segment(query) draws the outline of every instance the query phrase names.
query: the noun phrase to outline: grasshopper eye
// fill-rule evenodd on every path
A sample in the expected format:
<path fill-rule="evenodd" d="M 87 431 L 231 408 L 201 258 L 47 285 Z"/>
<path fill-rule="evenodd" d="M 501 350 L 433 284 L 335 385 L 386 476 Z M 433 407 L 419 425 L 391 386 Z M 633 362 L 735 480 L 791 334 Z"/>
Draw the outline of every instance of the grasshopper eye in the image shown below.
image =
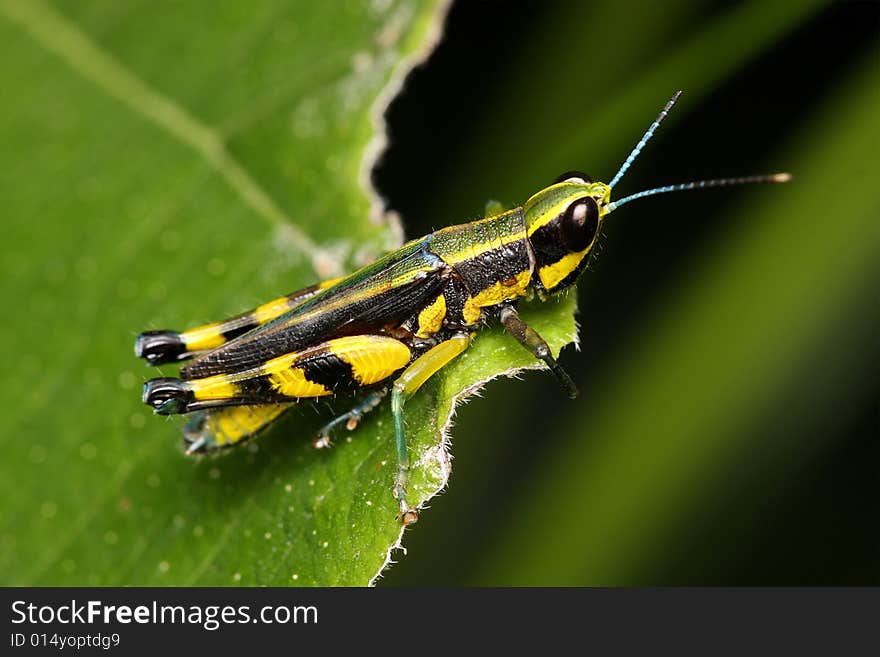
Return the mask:
<path fill-rule="evenodd" d="M 585 184 L 589 184 L 593 182 L 592 178 L 583 172 L 577 171 L 568 171 L 559 176 L 554 182 L 553 184 L 557 184 L 563 182 L 571 182 Z"/>
<path fill-rule="evenodd" d="M 568 206 L 563 215 L 561 225 L 561 234 L 564 245 L 572 252 L 579 252 L 584 250 L 592 243 L 598 227 L 599 211 L 596 201 L 591 197 L 587 196 L 574 201 Z"/>

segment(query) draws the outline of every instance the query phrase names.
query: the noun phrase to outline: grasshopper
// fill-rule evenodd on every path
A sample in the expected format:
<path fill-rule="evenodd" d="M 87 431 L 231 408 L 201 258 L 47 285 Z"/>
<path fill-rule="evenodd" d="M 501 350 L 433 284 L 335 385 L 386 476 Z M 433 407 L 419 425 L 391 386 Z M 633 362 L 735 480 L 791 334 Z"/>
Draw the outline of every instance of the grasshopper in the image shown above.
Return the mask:
<path fill-rule="evenodd" d="M 518 207 L 504 211 L 494 206 L 482 220 L 450 226 L 409 242 L 346 277 L 319 283 L 272 301 L 230 319 L 185 331 L 148 331 L 137 336 L 135 354 L 153 365 L 187 360 L 177 378 L 155 378 L 144 383 L 143 400 L 159 415 L 193 413 L 183 432 L 189 453 L 208 452 L 234 445 L 254 436 L 301 400 L 332 396 L 354 396 L 354 408 L 325 425 L 313 443 L 324 447 L 343 424 L 351 431 L 363 416 L 378 405 L 390 388 L 397 458 L 397 467 L 392 489 L 404 526 L 416 522 L 419 514 L 406 499 L 409 462 L 404 419 L 405 403 L 429 378 L 467 349 L 478 329 L 497 320 L 512 337 L 548 367 L 571 399 L 577 396 L 575 384 L 553 356 L 546 342 L 518 316 L 517 302 L 522 299 L 546 299 L 572 286 L 583 272 L 606 217 L 624 204 L 650 195 L 702 188 L 789 181 L 789 173 L 707 180 L 657 187 L 612 202 L 610 194 L 677 101 L 680 91 L 670 99 L 609 183 L 596 182 L 581 172 L 567 172 Z"/>

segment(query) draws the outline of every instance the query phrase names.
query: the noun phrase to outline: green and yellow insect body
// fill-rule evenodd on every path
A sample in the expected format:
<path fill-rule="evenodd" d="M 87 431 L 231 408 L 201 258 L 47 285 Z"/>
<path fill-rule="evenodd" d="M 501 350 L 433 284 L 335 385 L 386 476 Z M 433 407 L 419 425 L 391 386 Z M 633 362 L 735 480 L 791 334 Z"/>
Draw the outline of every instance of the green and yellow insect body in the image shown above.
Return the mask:
<path fill-rule="evenodd" d="M 158 378 L 145 383 L 143 400 L 159 414 L 193 413 L 184 430 L 189 452 L 200 452 L 234 445 L 258 433 L 299 400 L 348 395 L 359 397 L 354 409 L 328 424 L 314 443 L 318 446 L 328 445 L 331 433 L 343 424 L 350 429 L 391 390 L 398 464 L 393 490 L 405 525 L 417 521 L 417 513 L 406 501 L 408 458 L 403 419 L 405 402 L 426 380 L 467 348 L 476 332 L 488 322 L 497 321 L 537 358 L 545 362 L 571 398 L 578 393 L 569 376 L 554 359 L 543 339 L 520 319 L 515 306 L 522 297 L 546 298 L 573 285 L 585 268 L 606 215 L 627 202 L 647 195 L 704 187 L 788 180 L 787 174 L 686 183 L 644 191 L 613 203 L 610 199 L 614 187 L 679 96 L 675 94 L 610 183 L 594 182 L 585 174 L 570 172 L 531 197 L 519 208 L 496 212 L 481 220 L 444 228 L 407 244 L 346 277 L 308 287 L 230 319 L 183 332 L 153 331 L 141 334 L 136 340 L 135 353 L 153 364 L 186 360 L 178 378 Z"/>

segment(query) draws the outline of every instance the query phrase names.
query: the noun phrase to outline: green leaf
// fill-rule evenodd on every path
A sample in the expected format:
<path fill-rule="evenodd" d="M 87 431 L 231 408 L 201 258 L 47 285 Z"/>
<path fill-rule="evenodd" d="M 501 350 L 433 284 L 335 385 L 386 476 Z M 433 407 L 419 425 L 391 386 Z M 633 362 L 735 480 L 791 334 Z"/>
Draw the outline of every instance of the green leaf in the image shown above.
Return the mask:
<path fill-rule="evenodd" d="M 3 334 L 2 492 L 5 500 L 0 517 L 0 578 L 4 584 L 52 585 L 259 584 L 365 585 L 377 576 L 402 534 L 390 492 L 394 469 L 391 421 L 386 407 L 333 449 L 316 451 L 309 440 L 335 409 L 307 407 L 247 448 L 204 460 L 187 459 L 178 448 L 180 423 L 152 416 L 139 400 L 141 381 L 153 375 L 131 353 L 133 335 L 146 328 L 179 327 L 213 320 L 368 260 L 401 238 L 363 184 L 382 139 L 378 117 L 403 75 L 436 37 L 446 7 L 443 2 L 295 3 L 222 4 L 207 11 L 202 3 L 100 3 L 71 5 L 7 0 L 0 1 L 0 38 L 4 44 L 0 78 L 7 100 L 0 109 L 5 239 L 1 288 L 14 313 Z M 448 424 L 455 399 L 490 376 L 534 363 L 520 347 L 491 331 L 407 406 L 415 462 L 411 498 L 422 503 L 445 483 L 449 460 L 439 434 Z M 557 349 L 574 337 L 573 298 L 533 309 L 526 315 Z"/>

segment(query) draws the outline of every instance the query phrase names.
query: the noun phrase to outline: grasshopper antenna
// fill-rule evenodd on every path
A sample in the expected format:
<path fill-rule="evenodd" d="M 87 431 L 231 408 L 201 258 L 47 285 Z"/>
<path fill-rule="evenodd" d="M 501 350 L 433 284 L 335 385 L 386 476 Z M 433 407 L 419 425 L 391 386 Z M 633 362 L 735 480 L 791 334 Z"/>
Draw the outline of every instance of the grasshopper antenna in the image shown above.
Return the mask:
<path fill-rule="evenodd" d="M 726 187 L 753 184 L 776 183 L 788 183 L 792 178 L 791 173 L 776 173 L 774 174 L 760 175 L 714 179 L 689 182 L 658 187 L 642 191 L 613 202 L 608 203 L 605 207 L 608 213 L 612 212 L 623 205 L 639 198 L 665 193 L 717 187 Z"/>
<path fill-rule="evenodd" d="M 609 184 L 607 185 L 611 190 L 620 180 L 641 152 L 649 140 L 653 137 L 654 133 L 673 107 L 682 93 L 679 89 L 666 104 L 657 117 L 644 134 L 642 138 L 631 152 Z"/>
<path fill-rule="evenodd" d="M 789 182 L 793 177 L 788 173 L 777 173 L 775 174 L 724 178 L 695 181 L 658 187 L 636 193 L 605 205 L 605 210 L 609 213 L 625 204 L 637 199 L 658 194 L 699 189 L 768 183 L 782 183 Z M 679 90 L 669 100 L 626 159 L 616 174 L 608 185 L 609 189 L 613 188 L 620 180 L 641 152 L 677 101 L 683 91 Z"/>

